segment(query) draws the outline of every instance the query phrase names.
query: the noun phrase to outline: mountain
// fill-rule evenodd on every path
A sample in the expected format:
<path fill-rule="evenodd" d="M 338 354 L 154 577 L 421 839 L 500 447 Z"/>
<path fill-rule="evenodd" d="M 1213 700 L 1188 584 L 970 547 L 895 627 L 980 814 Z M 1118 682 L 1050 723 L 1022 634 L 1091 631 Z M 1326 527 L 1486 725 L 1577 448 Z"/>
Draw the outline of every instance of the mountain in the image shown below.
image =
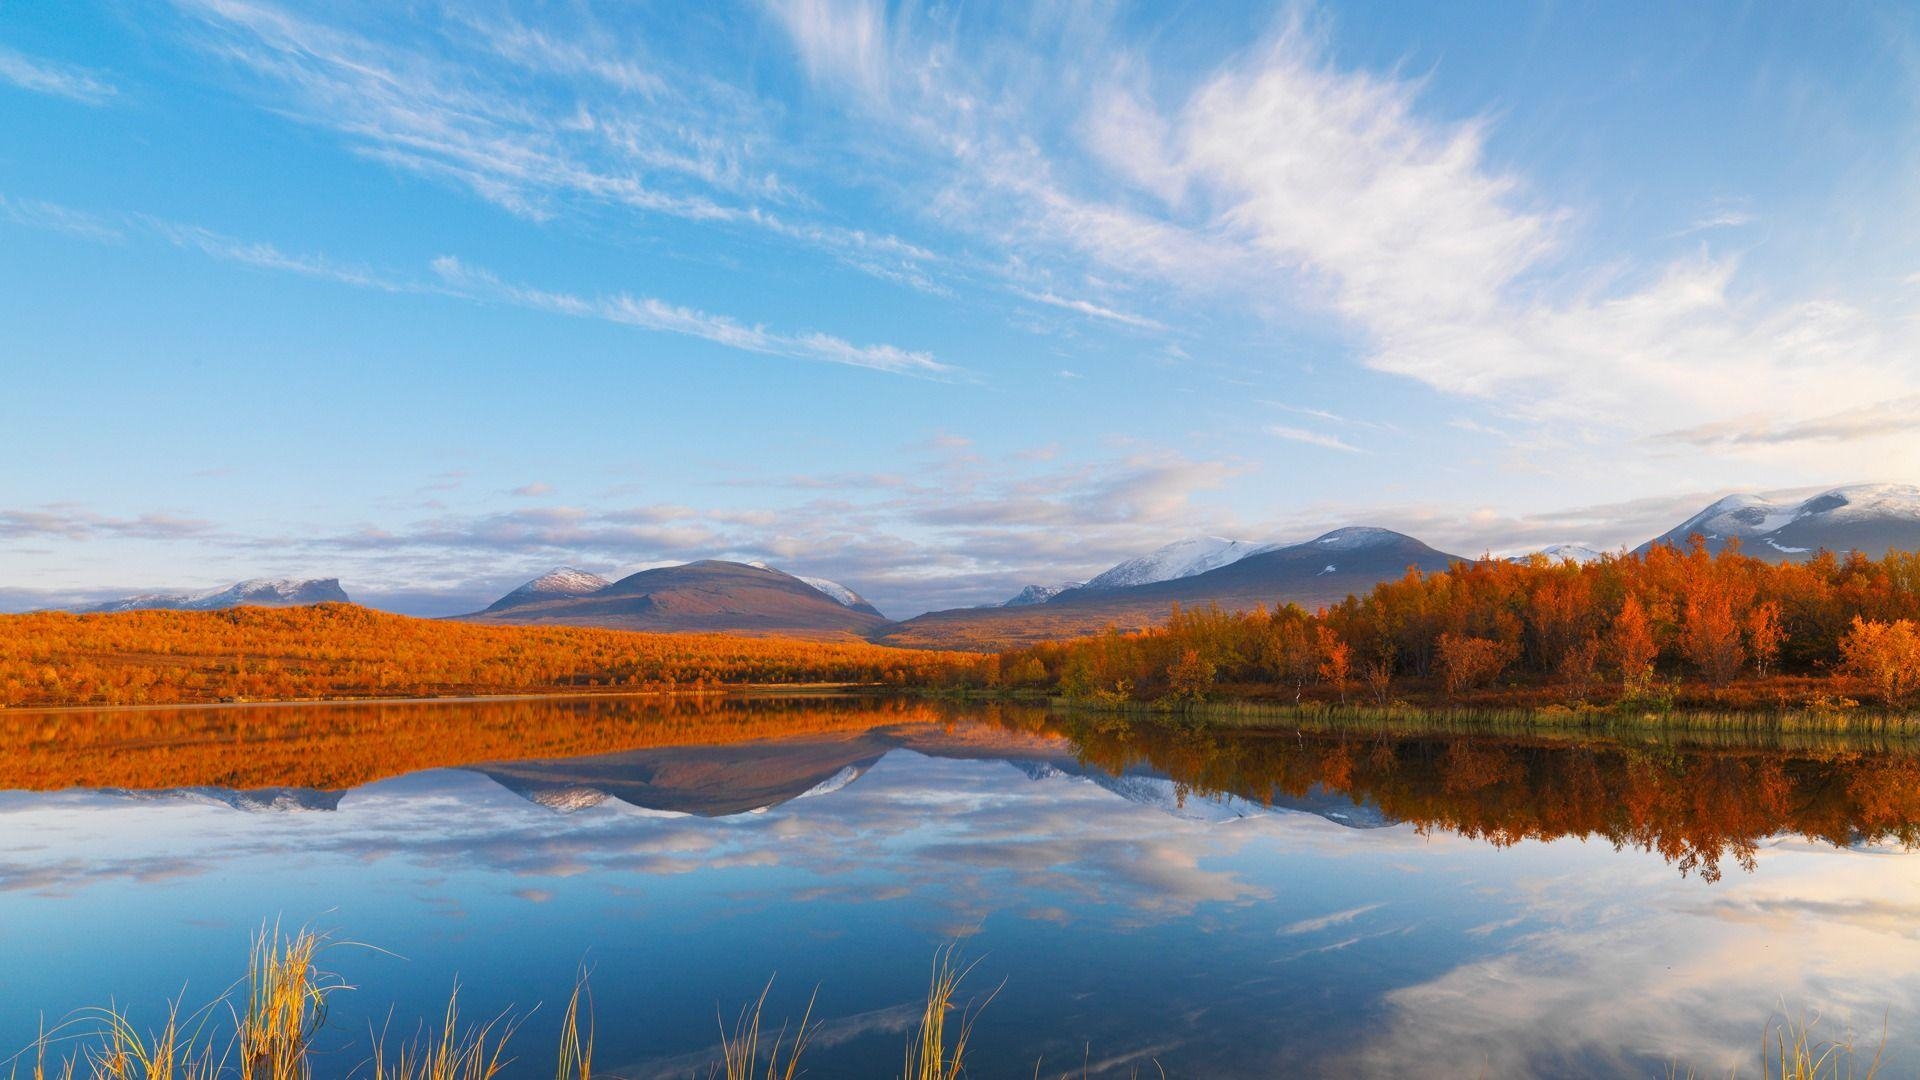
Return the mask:
<path fill-rule="evenodd" d="M 1094 591 L 1118 589 L 1190 577 L 1228 565 L 1252 554 L 1269 549 L 1274 545 L 1261 545 L 1246 541 L 1207 536 L 1184 539 L 1164 546 L 1146 555 L 1127 560 L 1089 579 L 1082 587 Z"/>
<path fill-rule="evenodd" d="M 1028 585 L 1020 593 L 996 606 L 1006 608 L 1022 607 L 1045 603 L 1062 593 L 1083 587 L 1085 582 L 1070 582 L 1053 585 Z"/>
<path fill-rule="evenodd" d="M 516 588 L 485 609 L 489 612 L 501 611 L 524 605 L 587 595 L 604 589 L 612 583 L 606 578 L 569 567 L 559 567 Z"/>
<path fill-rule="evenodd" d="M 793 576 L 847 608 L 878 616 L 882 615 L 872 604 L 849 587 L 828 579 L 798 575 Z"/>
<path fill-rule="evenodd" d="M 1100 632 L 1110 625 L 1126 631 L 1164 622 L 1174 603 L 1186 607 L 1216 605 L 1229 611 L 1294 602 L 1310 608 L 1332 603 L 1404 574 L 1410 566 L 1425 571 L 1441 570 L 1463 558 L 1445 553 L 1401 533 L 1379 528 L 1354 527 L 1336 530 L 1304 543 L 1242 551 L 1216 549 L 1216 553 L 1234 556 L 1230 562 L 1197 573 L 1135 585 L 1097 589 L 1091 586 L 1064 592 L 1036 605 L 934 611 L 886 628 L 875 638 L 881 643 L 921 647 L 997 647 Z"/>
<path fill-rule="evenodd" d="M 1607 553 L 1585 545 L 1575 543 L 1552 544 L 1532 552 L 1510 556 L 1506 561 L 1524 564 L 1537 554 L 1545 557 L 1552 562 L 1570 561 L 1577 564 L 1585 564 L 1600 561 Z"/>
<path fill-rule="evenodd" d="M 193 593 L 167 594 L 141 594 L 77 609 L 87 613 L 101 613 L 143 610 L 217 610 L 245 606 L 287 607 L 330 602 L 346 603 L 351 602 L 336 578 L 320 579 L 251 579 L 223 588 Z"/>
<path fill-rule="evenodd" d="M 886 623 L 886 619 L 848 590 L 859 606 L 850 606 L 794 576 L 767 567 L 727 561 L 705 560 L 634 573 L 588 593 L 543 597 L 505 606 L 499 601 L 487 609 L 460 618 L 473 622 L 594 626 L 658 632 L 726 632 L 813 638 L 863 637 Z"/>
<path fill-rule="evenodd" d="M 1701 534 L 1709 550 L 1720 551 L 1730 539 L 1739 538 L 1743 553 L 1774 562 L 1799 559 L 1823 548 L 1840 554 L 1855 550 L 1877 557 L 1889 549 L 1920 550 L 1920 486 L 1883 484 L 1838 487 L 1805 499 L 1780 501 L 1746 493 L 1724 497 L 1637 550 L 1642 552 L 1661 542 L 1684 548 L 1690 535 Z"/>

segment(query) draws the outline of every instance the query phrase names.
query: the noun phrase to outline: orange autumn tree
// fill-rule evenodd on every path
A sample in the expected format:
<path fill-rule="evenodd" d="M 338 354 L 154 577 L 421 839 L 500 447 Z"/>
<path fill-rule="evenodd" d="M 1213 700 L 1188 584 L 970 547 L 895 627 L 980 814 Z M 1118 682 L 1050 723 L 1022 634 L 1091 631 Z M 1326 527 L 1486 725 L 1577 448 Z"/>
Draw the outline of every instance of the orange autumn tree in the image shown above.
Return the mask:
<path fill-rule="evenodd" d="M 1865 620 L 1856 616 L 1851 629 L 1841 643 L 1842 667 L 1844 671 L 1867 682 L 1887 705 L 1896 707 L 1904 707 L 1920 687 L 1920 632 L 1912 620 L 1902 619 L 1889 623 Z"/>
<path fill-rule="evenodd" d="M 1388 705 L 1396 693 L 1417 700 L 1475 692 L 1483 702 L 1496 694 L 1522 704 L 1642 695 L 1661 678 L 1679 702 L 1739 709 L 1828 696 L 1825 684 L 1843 669 L 1842 640 L 1854 634 L 1853 652 L 1865 657 L 1890 649 L 1899 632 L 1868 649 L 1853 620 L 1891 626 L 1904 619 L 1920 623 L 1920 554 L 1895 551 L 1878 558 L 1820 552 L 1800 562 L 1768 562 L 1730 546 L 1716 553 L 1696 539 L 1685 550 L 1663 545 L 1580 564 L 1538 557 L 1518 562 L 1487 558 L 1428 573 L 1414 570 L 1309 615 L 1296 606 L 1237 612 L 1185 610 L 1160 628 L 1014 649 L 1000 659 L 1046 672 L 1036 689 L 1100 686 L 1109 699 L 1147 701 L 1172 696 L 1169 673 L 1189 648 L 1214 668 L 1213 694 L 1345 701 L 1351 680 L 1362 677 L 1372 700 Z M 1865 678 L 1867 659 L 1855 659 L 1845 678 Z M 1617 691 L 1602 687 L 1601 673 L 1618 675 Z M 1094 684 L 1068 673 L 1097 672 Z"/>

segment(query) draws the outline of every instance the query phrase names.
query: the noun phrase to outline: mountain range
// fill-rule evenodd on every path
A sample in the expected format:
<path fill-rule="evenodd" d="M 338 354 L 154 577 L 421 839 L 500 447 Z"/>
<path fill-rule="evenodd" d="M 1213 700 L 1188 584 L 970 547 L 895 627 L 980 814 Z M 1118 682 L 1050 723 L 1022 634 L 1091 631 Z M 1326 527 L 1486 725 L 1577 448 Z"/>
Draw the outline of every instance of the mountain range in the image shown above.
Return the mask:
<path fill-rule="evenodd" d="M 1413 569 L 1435 572 L 1465 558 L 1388 529 L 1348 526 L 1297 544 L 1276 544 L 1209 536 L 1180 540 L 1078 582 L 1029 585 L 1001 604 L 930 612 L 902 621 L 890 620 L 851 588 L 829 579 L 796 576 L 762 564 L 709 560 L 647 570 L 613 580 L 566 566 L 520 585 L 483 609 L 457 618 L 482 623 L 598 626 L 651 631 L 707 631 L 829 639 L 861 639 L 912 647 L 994 647 L 1097 632 L 1109 626 L 1132 630 L 1162 621 L 1172 605 L 1215 605 L 1231 610 L 1289 602 L 1311 607 L 1332 603 Z M 1821 549 L 1878 554 L 1892 548 L 1920 550 L 1920 486 L 1858 485 L 1829 490 L 1794 502 L 1737 494 L 1719 500 L 1635 550 L 1663 543 L 1682 545 L 1696 533 L 1716 552 L 1737 539 L 1747 554 L 1774 561 L 1804 558 Z M 91 612 L 147 608 L 206 610 L 253 604 L 282 606 L 348 599 L 336 579 L 250 581 L 208 592 L 142 595 L 93 606 Z M 1604 553 L 1581 544 L 1556 544 L 1536 552 L 1548 558 L 1592 562 Z"/>
<path fill-rule="evenodd" d="M 161 593 L 139 594 L 77 609 L 86 613 L 98 613 L 140 610 L 217 610 L 242 606 L 288 607 L 330 602 L 346 603 L 351 602 L 337 578 L 319 579 L 249 579 L 226 587 L 191 593 Z"/>

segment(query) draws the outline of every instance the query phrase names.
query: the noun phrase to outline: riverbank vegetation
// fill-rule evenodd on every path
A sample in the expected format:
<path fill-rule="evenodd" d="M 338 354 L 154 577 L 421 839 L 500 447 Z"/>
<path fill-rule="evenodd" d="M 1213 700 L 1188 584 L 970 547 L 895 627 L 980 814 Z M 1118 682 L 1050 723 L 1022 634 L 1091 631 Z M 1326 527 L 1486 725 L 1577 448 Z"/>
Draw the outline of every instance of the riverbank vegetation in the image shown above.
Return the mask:
<path fill-rule="evenodd" d="M 32 1080 L 307 1080 L 315 1076 L 316 1040 L 326 1026 L 331 998 L 352 988 L 319 964 L 328 939 L 308 930 L 285 936 L 274 926 L 255 935 L 246 976 L 227 993 L 189 1012 L 175 1001 L 157 1026 L 141 1027 L 127 1011 L 113 1005 L 86 1011 L 47 1032 L 33 1045 L 7 1061 L 9 1078 L 18 1079 L 23 1061 Z M 513 1043 L 521 1019 L 509 1013 L 479 1022 L 463 1021 L 456 986 L 435 1028 L 424 1025 L 412 1039 L 391 1044 L 385 1031 L 370 1033 L 363 1061 L 348 1074 L 379 1080 L 495 1080 L 506 1073 L 527 1074 Z M 962 998 L 963 983 L 972 970 L 950 945 L 935 954 L 926 999 L 905 1046 L 900 1080 L 958 1080 L 963 1074 L 974 1023 L 993 996 Z M 819 1026 L 810 1007 L 797 1024 L 774 1023 L 765 1016 L 766 992 L 742 1008 L 732 1028 L 722 1027 L 707 1074 L 710 1080 L 794 1080 L 803 1074 L 803 1059 Z M 593 1080 L 595 1017 L 583 970 L 563 1010 L 552 1074 L 558 1080 Z M 354 1052 L 335 1046 L 327 1054 L 335 1065 Z"/>
<path fill-rule="evenodd" d="M 497 627 L 392 615 L 345 603 L 292 608 L 245 608 L 208 612 L 146 611 L 91 615 L 44 613 L 0 616 L 0 706 L 173 704 L 230 701 L 518 694 L 593 691 L 695 691 L 762 684 L 935 685 L 972 672 L 980 660 L 973 654 L 905 650 L 854 642 L 828 642 L 715 634 L 660 634 L 573 627 Z"/>
<path fill-rule="evenodd" d="M 327 1025 L 330 1001 L 352 987 L 319 966 L 327 939 L 307 931 L 284 937 L 275 927 L 255 936 L 247 975 L 226 994 L 189 1012 L 175 1001 L 158 1026 L 142 1027 L 124 1007 L 108 1006 L 74 1016 L 7 1061 L 9 1078 L 38 1080 L 314 1080 L 317 1042 Z M 380 1080 L 496 1080 L 509 1075 L 552 1075 L 557 1080 L 594 1080 L 596 1019 L 585 972 L 580 973 L 561 1013 L 557 1047 L 552 1055 L 521 1059 L 516 1041 L 522 1017 L 506 1014 L 476 1022 L 462 1017 L 457 986 L 436 1022 L 423 1022 L 411 1039 L 392 1042 L 386 1030 L 370 1032 L 359 1048 L 331 1046 L 324 1056 L 329 1067 L 363 1054 L 347 1075 Z M 974 1025 L 997 991 L 963 998 L 963 984 L 973 969 L 949 946 L 936 954 L 925 1000 L 907 1038 L 901 1069 L 874 1074 L 896 1080 L 958 1080 L 965 1075 Z M 731 1029 L 723 1025 L 706 1071 L 709 1080 L 793 1080 L 807 1074 L 808 1050 L 821 1028 L 810 1005 L 796 1024 L 767 1017 L 765 992 L 741 1009 Z M 1761 1045 L 1760 1076 L 1790 1080 L 1855 1080 L 1879 1074 L 1885 1041 L 1869 1056 L 1844 1031 L 1837 1040 L 1817 1037 L 1818 1019 L 1767 1020 Z M 1131 1068 L 1131 1077 L 1171 1075 L 1156 1059 Z M 1058 1074 L 1059 1080 L 1089 1076 L 1084 1066 Z M 1036 1060 L 1032 1076 L 1055 1076 Z"/>
<path fill-rule="evenodd" d="M 1730 712 L 1787 711 L 1840 717 L 1865 700 L 1890 713 L 1905 713 L 1920 695 L 1920 554 L 1895 552 L 1880 559 L 1822 553 L 1800 563 L 1772 563 L 1729 549 L 1710 555 L 1697 540 L 1686 552 L 1666 546 L 1581 564 L 1538 557 L 1526 562 L 1483 560 L 1428 574 L 1414 572 L 1316 613 L 1291 605 L 1257 611 L 1176 610 L 1161 628 L 1014 649 L 993 658 L 987 682 L 1000 690 L 1055 694 L 1085 705 L 1116 706 L 1151 702 L 1178 709 L 1210 698 L 1274 703 L 1575 710 L 1601 708 L 1660 715 L 1684 708 Z"/>

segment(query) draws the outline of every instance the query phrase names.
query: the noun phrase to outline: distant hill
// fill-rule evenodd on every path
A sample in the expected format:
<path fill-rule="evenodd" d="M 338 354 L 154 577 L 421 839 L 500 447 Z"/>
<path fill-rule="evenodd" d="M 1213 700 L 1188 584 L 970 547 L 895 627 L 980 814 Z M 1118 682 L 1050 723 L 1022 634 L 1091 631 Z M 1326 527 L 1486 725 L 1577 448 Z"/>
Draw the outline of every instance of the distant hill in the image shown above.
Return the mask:
<path fill-rule="evenodd" d="M 1042 603 L 1013 607 L 973 608 L 932 612 L 885 628 L 875 638 L 879 643 L 923 647 L 994 647 L 1097 633 L 1112 624 L 1126 631 L 1163 623 L 1173 604 L 1240 610 L 1291 602 L 1311 607 L 1332 603 L 1404 574 L 1410 566 L 1429 572 L 1465 559 L 1437 550 L 1412 537 L 1386 529 L 1355 527 L 1336 530 L 1304 543 L 1258 549 L 1204 572 L 1131 586 L 1096 589 L 1089 586 L 1060 593 Z"/>
<path fill-rule="evenodd" d="M 76 609 L 88 613 L 104 613 L 140 610 L 217 610 L 245 606 L 283 607 L 332 602 L 346 603 L 351 602 L 337 578 L 319 579 L 250 579 L 226 587 L 198 592 L 141 594 Z"/>
<path fill-rule="evenodd" d="M 1920 550 L 1920 486 L 1886 484 L 1838 487 L 1800 501 L 1777 501 L 1754 495 L 1738 494 L 1722 498 L 1637 550 L 1643 552 L 1661 542 L 1684 548 L 1690 535 L 1701 534 L 1710 552 L 1719 550 L 1738 537 L 1744 554 L 1775 562 L 1802 559 L 1823 548 L 1842 555 L 1855 549 L 1876 558 L 1891 549 Z"/>
<path fill-rule="evenodd" d="M 865 637 L 887 620 L 849 590 L 857 606 L 851 606 L 806 581 L 772 568 L 728 561 L 706 560 L 675 566 L 642 571 L 589 591 L 532 590 L 540 582 L 555 577 L 551 574 L 524 585 L 485 610 L 459 618 L 472 622 L 588 626 L 661 632 L 727 632 L 812 638 Z M 591 583 L 577 579 L 563 583 L 568 590 Z"/>
<path fill-rule="evenodd" d="M 496 601 L 485 610 L 489 612 L 497 612 L 528 605 L 588 595 L 602 590 L 613 583 L 606 578 L 569 567 L 559 567 L 521 585 Z"/>

